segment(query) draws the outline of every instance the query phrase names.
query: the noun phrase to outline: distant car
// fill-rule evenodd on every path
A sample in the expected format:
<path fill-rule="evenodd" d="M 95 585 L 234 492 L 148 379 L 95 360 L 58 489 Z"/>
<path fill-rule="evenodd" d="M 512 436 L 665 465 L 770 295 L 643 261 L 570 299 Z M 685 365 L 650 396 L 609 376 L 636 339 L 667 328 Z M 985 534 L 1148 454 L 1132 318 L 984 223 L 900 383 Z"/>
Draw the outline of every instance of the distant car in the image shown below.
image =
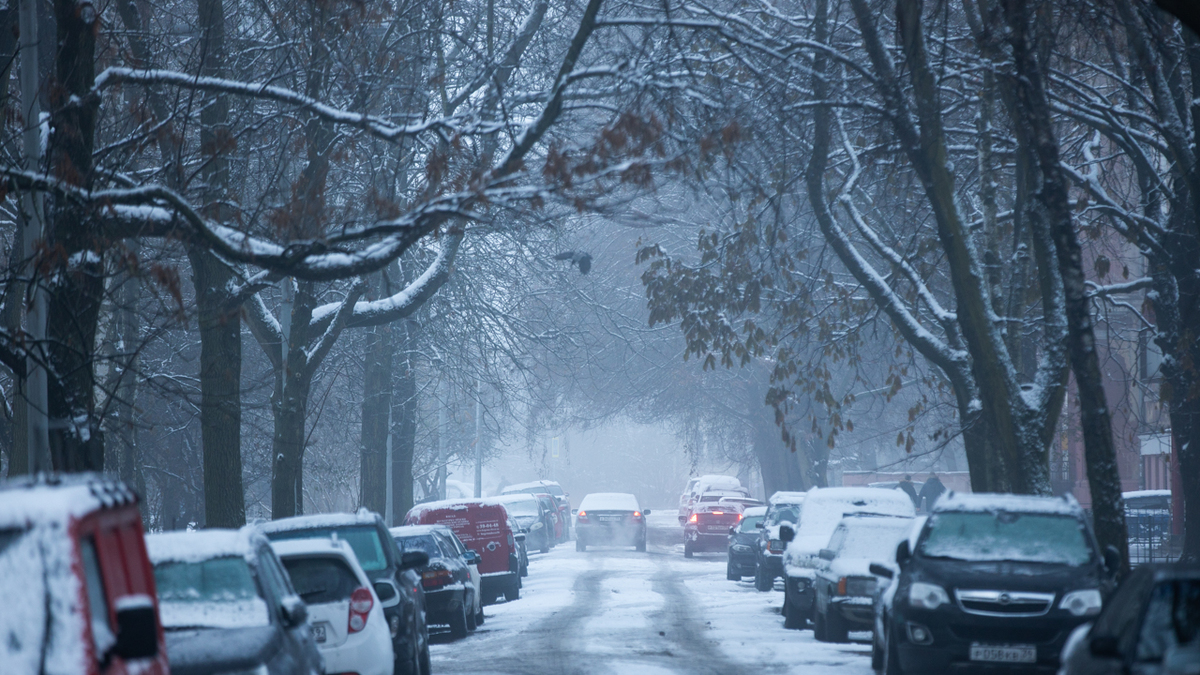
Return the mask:
<path fill-rule="evenodd" d="M 873 659 L 886 674 L 979 670 L 1015 672 L 1054 671 L 1069 633 L 1099 613 L 1121 562 L 1115 549 L 1100 550 L 1084 512 L 1073 498 L 948 493 L 939 500 L 915 539 L 904 539 L 896 548 L 897 576 L 884 565 L 872 565 L 871 571 L 882 577 L 895 577 L 880 605 Z"/>
<path fill-rule="evenodd" d="M 551 547 L 563 540 L 564 530 L 568 528 L 564 521 L 563 514 L 553 496 L 547 493 L 540 493 L 535 495 L 542 504 L 546 512 L 549 525 L 553 532 L 551 543 Z"/>
<path fill-rule="evenodd" d="M 569 525 L 571 517 L 571 504 L 568 495 L 557 481 L 539 480 L 534 482 L 511 485 L 504 488 L 500 494 L 510 494 L 522 492 L 530 494 L 538 494 L 543 493 L 550 494 L 555 500 L 558 507 L 560 518 L 564 525 L 564 531 L 559 541 L 567 541 L 569 537 Z"/>
<path fill-rule="evenodd" d="M 0 582 L 3 607 L 0 613 L 0 670 L 6 675 L 37 675 L 48 672 L 65 675 L 168 675 L 169 669 L 152 568 L 147 557 L 137 497 L 124 483 L 93 474 L 51 475 L 0 480 Z"/>
<path fill-rule="evenodd" d="M 625 493 L 593 493 L 583 497 L 576 518 L 576 550 L 583 553 L 589 545 L 618 545 L 633 546 L 639 551 L 646 551 L 646 517 L 651 512 L 642 509 L 634 495 Z"/>
<path fill-rule="evenodd" d="M 358 675 L 392 675 L 394 659 L 390 630 L 378 596 L 349 544 L 345 540 L 331 539 L 299 539 L 274 542 L 272 547 L 286 570 L 297 593 L 307 606 L 307 620 L 315 642 L 323 658 L 326 673 L 341 673 L 352 672 Z"/>
<path fill-rule="evenodd" d="M 802 504 L 807 496 L 806 492 L 781 492 L 774 493 L 769 499 L 766 515 L 759 528 L 761 531 L 759 541 L 756 548 L 755 587 L 758 591 L 765 592 L 772 590 L 776 578 L 783 576 L 783 568 L 782 557 L 786 544 L 779 536 L 781 524 L 797 522 Z"/>
<path fill-rule="evenodd" d="M 505 506 L 499 503 L 485 500 L 447 500 L 416 505 L 405 516 L 404 525 L 423 525 L 442 524 L 450 528 L 468 549 L 476 551 L 481 557 L 479 567 L 483 605 L 494 604 L 501 595 L 509 602 L 519 599 L 521 584 L 521 559 L 519 545 L 525 537 L 514 530 Z"/>
<path fill-rule="evenodd" d="M 162 620 L 167 632 L 167 653 L 174 675 L 210 675 L 216 673 L 254 673 L 264 675 L 317 675 L 325 670 L 307 619 L 307 607 L 295 591 L 289 577 L 264 536 L 253 525 L 237 530 L 214 529 L 189 532 L 171 532 L 146 535 L 146 544 L 154 569 Z"/>
<path fill-rule="evenodd" d="M 536 496 L 525 493 L 496 496 L 493 501 L 503 504 L 511 517 L 525 536 L 526 546 L 537 549 L 542 553 L 548 553 L 554 540 L 552 514 Z"/>
<path fill-rule="evenodd" d="M 814 637 L 820 642 L 847 642 L 849 631 L 871 631 L 874 625 L 874 601 L 876 593 L 876 577 L 870 572 L 869 565 L 892 560 L 899 541 L 907 536 L 912 528 L 913 517 L 878 516 L 871 514 L 853 514 L 843 518 L 832 534 L 827 545 L 819 554 L 822 564 L 818 565 L 815 576 Z M 804 629 L 799 616 L 788 614 L 785 618 L 785 628 Z"/>
<path fill-rule="evenodd" d="M 1200 672 L 1200 566 L 1193 564 L 1143 565 L 1136 568 L 1111 597 L 1093 623 L 1081 625 L 1069 638 L 1062 654 L 1061 675 L 1098 675 L 1132 673 L 1143 675 L 1178 675 Z"/>
<path fill-rule="evenodd" d="M 679 505 L 679 521 L 682 526 L 690 516 L 691 507 L 701 493 L 713 490 L 733 490 L 741 488 L 740 480 L 734 476 L 716 475 L 709 474 L 690 479 L 680 496 Z"/>
<path fill-rule="evenodd" d="M 471 580 L 470 562 L 478 563 L 478 556 L 472 551 L 461 555 L 456 545 L 445 536 L 443 525 L 421 525 L 390 528 L 390 533 L 402 551 L 424 551 L 429 557 L 429 564 L 419 569 L 425 594 L 429 623 L 447 625 L 453 638 L 460 639 L 476 628 L 476 598 L 477 590 Z"/>
<path fill-rule="evenodd" d="M 381 602 L 392 635 L 396 675 L 429 674 L 430 666 L 426 612 L 420 578 L 414 570 L 428 563 L 427 556 L 417 552 L 402 554 L 395 545 L 380 515 L 364 508 L 355 513 L 335 513 L 310 515 L 287 518 L 262 523 L 260 527 L 271 541 L 314 538 L 330 538 L 335 535 L 349 543 Z"/>
<path fill-rule="evenodd" d="M 753 507 L 766 507 L 765 503 L 759 500 L 744 496 L 739 496 L 735 497 L 723 497 L 718 501 L 718 505 L 725 506 L 735 505 L 743 509 Z"/>
<path fill-rule="evenodd" d="M 746 508 L 741 514 L 741 518 L 736 526 L 730 528 L 728 542 L 727 579 L 738 581 L 744 576 L 753 576 L 755 568 L 755 549 L 759 540 L 760 532 L 758 526 L 763 520 L 767 510 L 766 506 Z"/>
<path fill-rule="evenodd" d="M 825 548 L 838 524 L 845 515 L 859 513 L 896 516 L 911 518 L 916 515 L 913 503 L 907 494 L 899 490 L 882 490 L 866 487 L 835 487 L 831 488 L 815 488 L 809 491 L 795 528 L 781 528 L 781 538 L 788 541 L 783 559 L 785 578 L 785 616 L 800 627 L 812 620 L 816 598 L 815 581 L 817 568 L 821 563 L 820 550 Z"/>
<path fill-rule="evenodd" d="M 741 507 L 736 505 L 724 505 L 713 502 L 705 504 L 697 504 L 684 527 L 684 557 L 692 558 L 695 552 L 727 551 L 730 528 L 737 524 L 741 516 Z"/>
<path fill-rule="evenodd" d="M 519 572 L 518 585 L 518 589 L 522 587 L 522 583 L 520 579 L 528 576 L 528 565 L 529 561 L 528 554 L 526 536 L 521 530 L 520 526 L 510 515 L 507 520 L 509 528 L 514 534 L 514 539 L 516 543 L 517 556 Z"/>

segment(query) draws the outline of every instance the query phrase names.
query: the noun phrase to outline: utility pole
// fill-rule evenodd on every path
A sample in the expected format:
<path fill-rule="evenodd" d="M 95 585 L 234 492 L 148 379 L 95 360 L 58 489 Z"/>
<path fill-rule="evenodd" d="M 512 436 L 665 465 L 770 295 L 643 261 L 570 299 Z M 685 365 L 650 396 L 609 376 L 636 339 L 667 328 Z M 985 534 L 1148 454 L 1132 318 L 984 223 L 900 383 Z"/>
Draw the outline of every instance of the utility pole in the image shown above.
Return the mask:
<path fill-rule="evenodd" d="M 439 401 L 438 424 L 438 454 L 436 471 L 435 476 L 436 489 L 438 499 L 442 500 L 446 499 L 446 479 L 447 475 L 446 458 L 446 441 L 445 437 L 447 424 L 446 401 Z"/>
<path fill-rule="evenodd" d="M 474 485 L 474 495 L 477 499 L 482 497 L 482 467 L 483 463 L 482 428 L 482 383 L 481 379 L 477 378 L 477 383 L 475 421 L 475 462 Z"/>
<path fill-rule="evenodd" d="M 45 337 L 47 304 L 45 294 L 37 282 L 38 272 L 36 261 L 37 247 L 45 238 L 44 226 L 43 199 L 41 195 L 31 191 L 22 196 L 23 233 L 22 254 L 30 280 L 30 290 L 26 315 L 27 352 L 26 363 L 27 449 L 29 474 L 50 470 L 47 410 L 47 372 L 33 355 L 34 349 L 41 353 Z M 23 145 L 26 171 L 37 172 L 41 166 L 41 115 L 39 97 L 38 35 L 37 0 L 21 0 L 19 9 L 20 55 L 21 60 L 20 77 L 25 126 L 23 136 Z"/>

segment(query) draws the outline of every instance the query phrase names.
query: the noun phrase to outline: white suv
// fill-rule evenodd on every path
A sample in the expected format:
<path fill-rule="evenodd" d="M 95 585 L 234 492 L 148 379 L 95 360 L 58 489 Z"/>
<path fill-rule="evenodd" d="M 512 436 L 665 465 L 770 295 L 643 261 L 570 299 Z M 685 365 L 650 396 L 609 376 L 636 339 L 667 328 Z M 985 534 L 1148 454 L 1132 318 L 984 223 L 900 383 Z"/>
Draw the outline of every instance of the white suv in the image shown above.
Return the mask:
<path fill-rule="evenodd" d="M 272 542 L 272 547 L 289 573 L 296 591 L 308 606 L 308 618 L 314 639 L 325 661 L 325 671 L 331 673 L 354 672 L 360 675 L 392 675 L 394 657 L 390 630 L 380 601 L 349 544 L 343 540 L 331 539 L 299 539 Z"/>

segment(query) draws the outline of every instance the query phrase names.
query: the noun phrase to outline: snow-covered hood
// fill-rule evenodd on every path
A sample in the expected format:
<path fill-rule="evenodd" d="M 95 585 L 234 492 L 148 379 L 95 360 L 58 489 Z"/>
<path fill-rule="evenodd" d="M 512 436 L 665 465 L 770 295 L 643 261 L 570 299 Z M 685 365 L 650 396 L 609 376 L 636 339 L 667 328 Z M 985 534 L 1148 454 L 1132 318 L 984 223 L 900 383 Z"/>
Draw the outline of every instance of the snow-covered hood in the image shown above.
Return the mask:
<path fill-rule="evenodd" d="M 279 648 L 282 641 L 278 628 L 273 625 L 261 627 L 230 629 L 192 629 L 166 632 L 167 653 L 172 675 L 204 675 L 234 671 L 249 670 L 270 660 Z"/>
<path fill-rule="evenodd" d="M 533 524 L 539 522 L 538 516 L 512 516 L 512 519 L 520 529 L 522 531 L 528 531 Z"/>

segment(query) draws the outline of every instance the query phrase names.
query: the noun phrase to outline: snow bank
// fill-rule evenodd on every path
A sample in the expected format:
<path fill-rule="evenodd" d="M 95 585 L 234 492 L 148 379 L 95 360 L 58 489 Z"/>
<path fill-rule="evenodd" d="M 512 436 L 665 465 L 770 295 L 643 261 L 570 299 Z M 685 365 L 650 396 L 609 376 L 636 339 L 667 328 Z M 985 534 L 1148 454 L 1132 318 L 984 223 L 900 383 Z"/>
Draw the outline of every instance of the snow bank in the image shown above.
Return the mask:
<path fill-rule="evenodd" d="M 624 493 L 592 493 L 585 496 L 579 506 L 579 511 L 612 510 L 639 511 L 640 507 L 635 495 Z"/>

